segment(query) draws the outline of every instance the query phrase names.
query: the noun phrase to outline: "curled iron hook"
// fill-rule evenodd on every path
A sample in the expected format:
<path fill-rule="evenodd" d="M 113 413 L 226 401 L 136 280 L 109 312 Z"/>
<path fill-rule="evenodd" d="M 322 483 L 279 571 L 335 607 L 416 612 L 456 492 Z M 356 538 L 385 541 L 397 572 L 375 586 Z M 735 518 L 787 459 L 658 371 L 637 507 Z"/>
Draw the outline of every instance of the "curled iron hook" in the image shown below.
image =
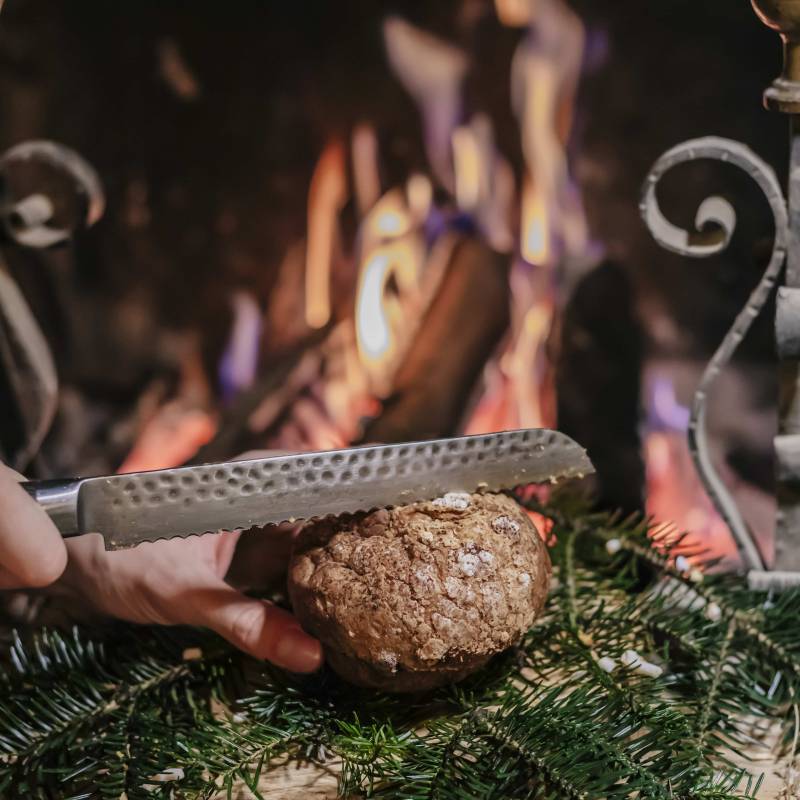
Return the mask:
<path fill-rule="evenodd" d="M 723 251 L 729 244 L 736 226 L 736 213 L 732 206 L 722 197 L 711 197 L 702 203 L 696 215 L 697 232 L 688 232 L 670 222 L 661 212 L 656 195 L 656 188 L 664 174 L 679 164 L 706 159 L 714 160 L 733 165 L 747 173 L 763 192 L 771 208 L 775 224 L 775 234 L 770 261 L 761 279 L 707 366 L 695 393 L 688 433 L 689 447 L 700 477 L 712 501 L 734 536 L 746 567 L 752 570 L 762 570 L 766 566 L 754 538 L 733 497 L 716 470 L 709 452 L 706 417 L 708 394 L 723 368 L 727 365 L 754 321 L 763 309 L 778 280 L 786 259 L 789 231 L 787 207 L 782 189 L 772 168 L 745 145 L 725 138 L 707 137 L 686 142 L 668 151 L 659 158 L 646 178 L 640 207 L 641 215 L 657 242 L 668 250 L 690 257 L 707 257 Z M 714 223 L 716 229 L 710 235 L 702 230 L 709 223 Z"/>

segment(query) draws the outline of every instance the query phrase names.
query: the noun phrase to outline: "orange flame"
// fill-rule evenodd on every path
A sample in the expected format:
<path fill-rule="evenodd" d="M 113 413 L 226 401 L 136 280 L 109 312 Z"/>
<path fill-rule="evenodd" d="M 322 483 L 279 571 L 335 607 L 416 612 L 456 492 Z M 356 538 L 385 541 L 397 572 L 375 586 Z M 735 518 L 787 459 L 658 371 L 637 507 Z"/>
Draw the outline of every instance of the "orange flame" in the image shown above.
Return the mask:
<path fill-rule="evenodd" d="M 548 203 L 540 184 L 534 184 L 529 178 L 525 183 L 523 191 L 521 227 L 522 231 L 521 254 L 525 261 L 531 264 L 543 265 L 548 263 L 551 253 L 551 240 L 550 217 Z"/>
<path fill-rule="evenodd" d="M 481 197 L 482 163 L 480 148 L 473 131 L 470 127 L 463 126 L 458 128 L 453 132 L 452 141 L 455 178 L 455 190 L 457 203 L 462 210 L 471 211 L 477 207 Z"/>
<path fill-rule="evenodd" d="M 340 141 L 332 141 L 325 148 L 319 159 L 313 175 L 309 192 L 308 209 L 308 231 L 306 261 L 306 292 L 305 315 L 307 324 L 312 328 L 322 328 L 329 322 L 331 314 L 330 285 L 330 272 L 337 232 L 337 221 L 338 215 L 347 198 L 347 184 L 345 174 L 345 151 Z"/>
<path fill-rule="evenodd" d="M 210 391 L 198 350 L 193 346 L 188 348 L 181 362 L 181 379 L 176 397 L 164 402 L 157 385 L 141 397 L 137 411 L 139 430 L 133 447 L 116 472 L 123 473 L 169 468 L 181 465 L 195 455 L 199 448 L 211 440 L 217 431 L 217 418 L 210 410 Z"/>
<path fill-rule="evenodd" d="M 669 520 L 677 531 L 690 533 L 694 541 L 698 541 L 708 548 L 706 556 L 737 558 L 737 548 L 726 525 L 717 513 L 699 481 L 688 449 L 685 434 L 678 432 L 654 432 L 649 434 L 645 443 L 645 455 L 647 479 L 647 513 L 657 520 Z"/>
<path fill-rule="evenodd" d="M 583 55 L 585 34 L 581 21 L 563 0 L 494 0 L 499 21 L 509 27 L 529 27 L 529 34 L 521 38 L 512 63 L 512 99 L 520 127 L 520 139 L 526 167 L 519 202 L 518 258 L 511 271 L 512 308 L 512 328 L 502 353 L 487 367 L 484 377 L 484 392 L 467 426 L 468 433 L 476 433 L 507 428 L 549 426 L 555 424 L 555 404 L 552 368 L 546 347 L 557 308 L 555 269 L 561 265 L 584 264 L 590 260 L 585 218 L 569 176 L 566 145 L 570 130 L 575 93 Z"/>
<path fill-rule="evenodd" d="M 409 318 L 409 306 L 418 285 L 422 259 L 421 243 L 403 192 L 396 188 L 382 197 L 367 216 L 362 226 L 362 257 L 356 297 L 355 322 L 358 352 L 363 365 L 370 375 L 375 389 L 379 393 L 384 389 L 388 376 L 401 351 L 401 342 L 406 340 L 413 323 Z M 424 188 L 415 184 L 417 195 Z"/>
<path fill-rule="evenodd" d="M 548 302 L 541 300 L 533 303 L 525 313 L 516 337 L 500 360 L 489 365 L 484 376 L 485 390 L 481 399 L 471 416 L 465 430 L 466 434 L 480 434 L 504 429 L 550 427 L 554 425 L 553 410 L 554 404 L 549 396 L 552 392 L 552 378 L 545 348 L 553 317 L 553 308 Z"/>
<path fill-rule="evenodd" d="M 416 277 L 416 258 L 410 242 L 398 241 L 374 249 L 365 262 L 359 281 L 356 305 L 356 324 L 359 352 L 365 365 L 388 362 L 396 355 L 398 347 L 396 330 L 403 323 L 401 306 L 397 298 L 387 292 L 387 285 L 393 277 L 401 288 L 413 285 Z"/>
<path fill-rule="evenodd" d="M 533 13 L 533 5 L 531 0 L 495 0 L 495 7 L 498 18 L 503 25 L 516 28 L 525 27 L 530 24 Z"/>

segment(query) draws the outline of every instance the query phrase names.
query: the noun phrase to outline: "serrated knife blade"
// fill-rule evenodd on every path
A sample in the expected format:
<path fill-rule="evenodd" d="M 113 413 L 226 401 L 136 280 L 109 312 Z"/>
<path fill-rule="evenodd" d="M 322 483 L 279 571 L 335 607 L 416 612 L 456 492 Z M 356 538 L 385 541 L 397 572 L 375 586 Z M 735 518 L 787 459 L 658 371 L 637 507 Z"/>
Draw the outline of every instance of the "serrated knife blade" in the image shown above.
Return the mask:
<path fill-rule="evenodd" d="M 530 429 L 485 435 L 308 453 L 83 479 L 32 482 L 22 485 L 44 507 L 65 538 L 95 531 L 103 535 L 107 549 L 124 549 L 146 542 L 226 530 L 235 530 L 430 500 L 452 491 L 498 491 L 523 485 L 576 478 L 595 471 L 584 449 L 561 432 L 542 429 Z"/>

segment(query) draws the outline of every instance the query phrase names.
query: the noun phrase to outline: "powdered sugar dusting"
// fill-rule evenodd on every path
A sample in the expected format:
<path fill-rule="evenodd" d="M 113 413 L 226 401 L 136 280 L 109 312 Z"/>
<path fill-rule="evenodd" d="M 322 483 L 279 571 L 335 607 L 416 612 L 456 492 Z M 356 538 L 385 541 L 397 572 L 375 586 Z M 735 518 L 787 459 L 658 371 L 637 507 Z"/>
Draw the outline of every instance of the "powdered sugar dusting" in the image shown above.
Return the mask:
<path fill-rule="evenodd" d="M 520 529 L 520 524 L 508 516 L 503 515 L 494 519 L 491 524 L 495 532 L 511 536 L 518 536 Z"/>
<path fill-rule="evenodd" d="M 471 501 L 470 494 L 462 492 L 449 492 L 441 497 L 434 500 L 432 504 L 454 510 L 462 511 L 469 508 Z"/>
<path fill-rule="evenodd" d="M 445 579 L 445 590 L 447 595 L 452 599 L 456 599 L 462 594 L 462 584 L 455 578 L 450 576 Z"/>
<path fill-rule="evenodd" d="M 392 672 L 397 672 L 398 657 L 395 653 L 384 650 L 377 655 L 377 662 Z"/>
<path fill-rule="evenodd" d="M 433 568 L 429 566 L 425 566 L 414 570 L 413 577 L 414 588 L 422 592 L 434 592 L 437 588 L 437 582 Z"/>
<path fill-rule="evenodd" d="M 458 556 L 459 567 L 464 574 L 470 577 L 475 575 L 480 564 L 481 563 L 479 557 L 471 553 L 461 551 Z"/>

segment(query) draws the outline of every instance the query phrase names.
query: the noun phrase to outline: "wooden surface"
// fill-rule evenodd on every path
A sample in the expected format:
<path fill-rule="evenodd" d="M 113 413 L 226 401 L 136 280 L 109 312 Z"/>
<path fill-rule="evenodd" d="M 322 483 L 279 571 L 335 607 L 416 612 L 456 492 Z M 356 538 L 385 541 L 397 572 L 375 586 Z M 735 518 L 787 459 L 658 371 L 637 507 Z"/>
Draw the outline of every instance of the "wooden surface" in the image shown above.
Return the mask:
<path fill-rule="evenodd" d="M 337 797 L 337 772 L 335 765 L 326 769 L 316 765 L 300 765 L 289 763 L 282 763 L 275 766 L 262 778 L 259 789 L 263 797 L 272 800 L 331 800 Z M 249 800 L 254 797 L 253 793 L 242 784 L 233 794 L 234 800 Z M 227 792 L 221 792 L 214 800 L 226 800 Z"/>

